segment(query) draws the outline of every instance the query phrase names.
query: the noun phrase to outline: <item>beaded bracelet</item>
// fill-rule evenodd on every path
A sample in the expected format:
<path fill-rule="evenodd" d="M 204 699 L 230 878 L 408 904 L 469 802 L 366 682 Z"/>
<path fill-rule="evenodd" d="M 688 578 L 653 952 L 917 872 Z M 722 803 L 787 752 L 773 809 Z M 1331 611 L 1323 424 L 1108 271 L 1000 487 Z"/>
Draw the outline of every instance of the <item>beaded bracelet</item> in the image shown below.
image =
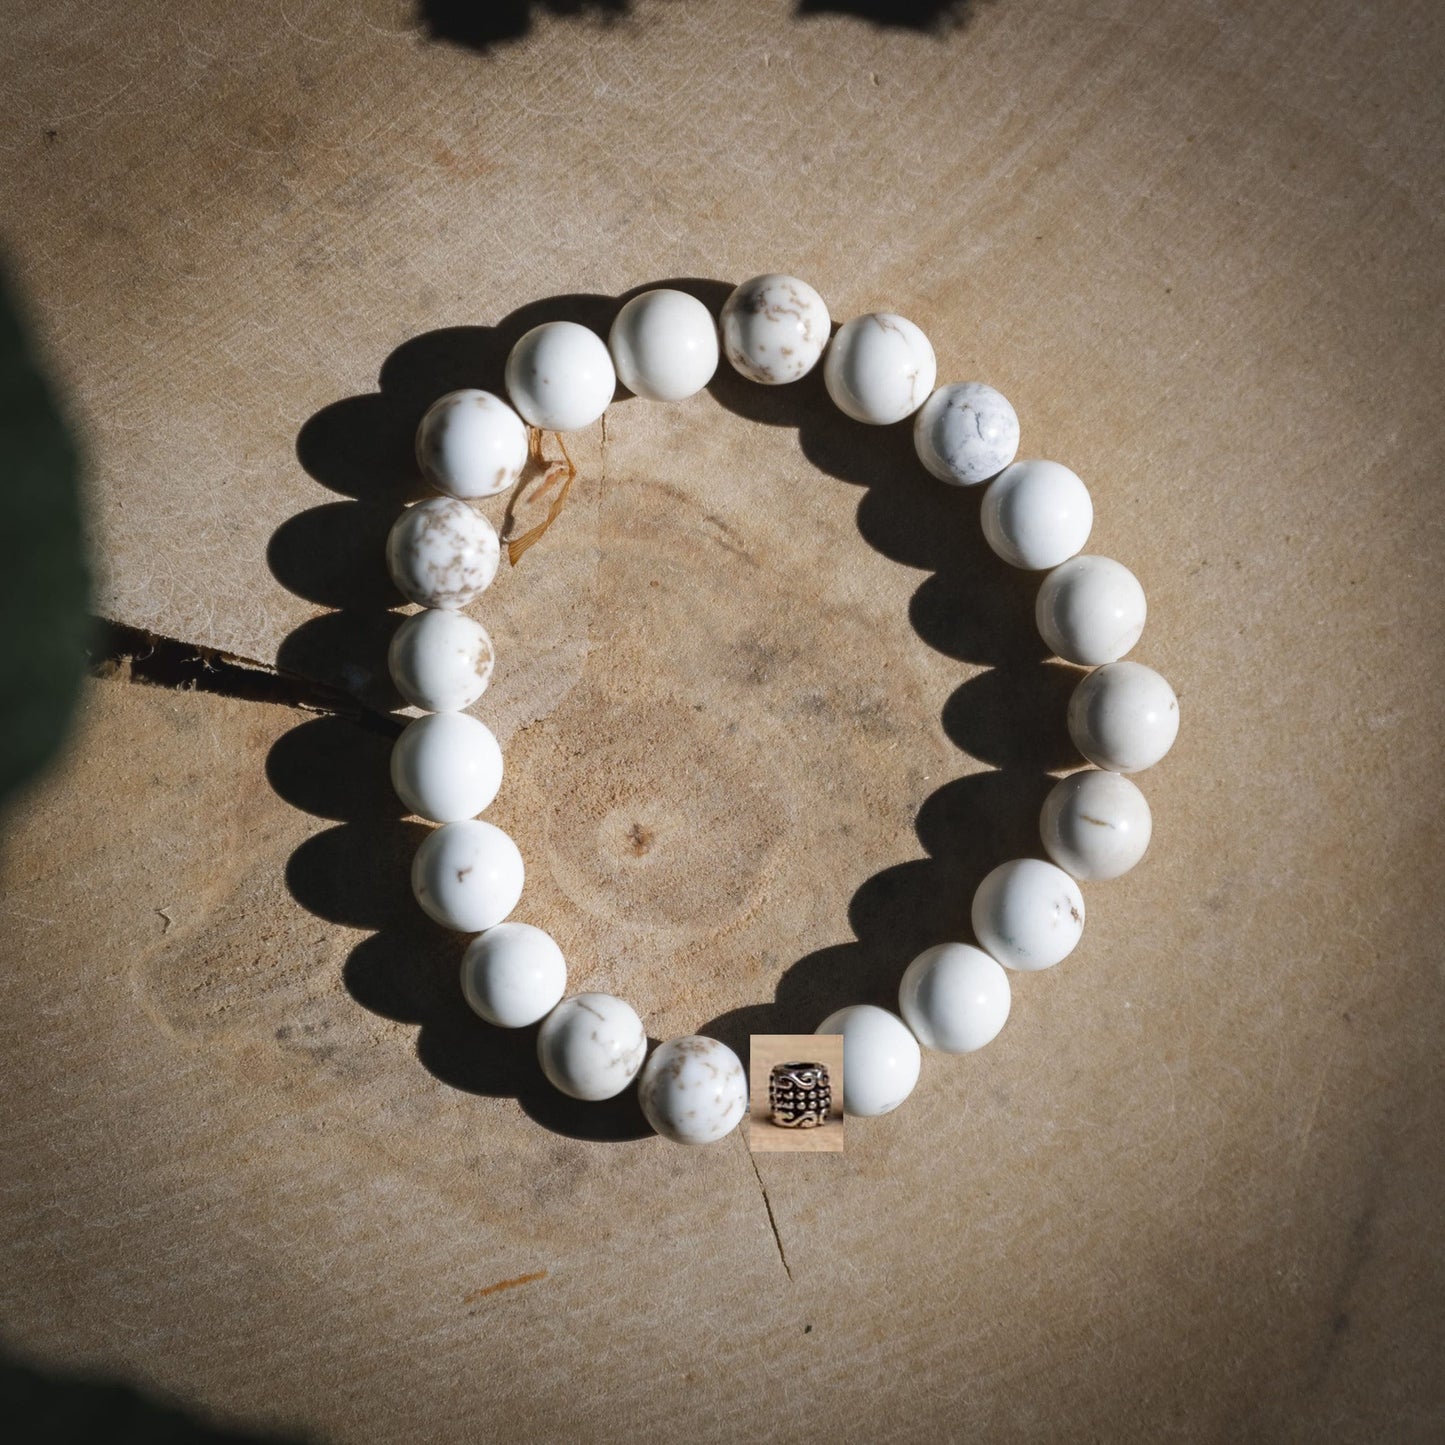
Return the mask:
<path fill-rule="evenodd" d="M 461 991 L 477 1015 L 505 1029 L 539 1024 L 539 1064 L 553 1086 L 579 1101 L 612 1099 L 637 1079 L 640 1107 L 656 1132 L 681 1144 L 711 1143 L 732 1131 L 747 1110 L 747 1078 L 737 1054 L 719 1040 L 694 1035 L 663 1042 L 648 1059 L 643 1021 L 622 999 L 591 991 L 567 996 L 563 951 L 543 929 L 508 919 L 523 892 L 524 861 L 510 836 L 479 817 L 499 792 L 502 752 L 487 726 L 465 711 L 488 687 L 494 656 L 486 629 L 462 611 L 486 590 L 499 567 L 501 542 L 493 525 L 469 504 L 517 486 L 542 430 L 564 434 L 600 419 L 620 382 L 640 398 L 676 402 L 707 386 L 719 362 L 719 327 L 701 301 L 681 291 L 660 288 L 637 295 L 620 308 L 606 342 L 573 321 L 544 322 L 518 339 L 504 367 L 508 401 L 474 388 L 448 393 L 430 407 L 417 430 L 417 463 L 442 496 L 407 507 L 389 533 L 386 561 L 398 590 L 424 608 L 399 627 L 388 654 L 392 678 L 405 700 L 429 713 L 406 726 L 391 753 L 392 784 L 408 809 L 437 825 L 414 855 L 411 887 L 420 906 L 441 925 L 475 935 L 461 958 Z M 1044 641 L 1061 659 L 1091 668 L 1069 698 L 1067 725 L 1077 750 L 1094 766 L 1057 781 L 1041 809 L 1041 841 L 1052 862 L 1027 857 L 1002 863 L 984 878 L 971 903 L 976 944 L 947 943 L 924 950 L 902 974 L 898 1014 L 867 1003 L 839 1009 L 815 1030 L 844 1037 L 844 1112 L 879 1116 L 901 1105 L 919 1078 L 922 1046 L 955 1054 L 977 1050 L 997 1036 L 1011 1009 L 1008 970 L 1039 971 L 1065 959 L 1081 938 L 1085 905 L 1077 882 L 1117 878 L 1141 860 L 1151 837 L 1150 807 L 1127 776 L 1162 759 L 1178 733 L 1177 699 L 1163 676 L 1124 657 L 1141 635 L 1147 610 L 1142 586 L 1119 561 L 1080 554 L 1093 525 L 1092 499 L 1075 472 L 1051 460 L 1016 461 L 1020 424 L 1006 397 L 979 381 L 937 387 L 934 349 L 920 328 L 896 313 L 871 313 L 845 322 L 832 337 L 829 312 L 815 289 L 793 277 L 769 273 L 738 285 L 720 311 L 722 350 L 741 375 L 764 386 L 795 382 L 823 360 L 825 388 L 838 408 L 860 422 L 886 426 L 914 416 L 914 447 L 923 466 L 943 483 L 985 484 L 980 518 L 988 545 L 1013 567 L 1044 572 L 1035 618 Z"/>

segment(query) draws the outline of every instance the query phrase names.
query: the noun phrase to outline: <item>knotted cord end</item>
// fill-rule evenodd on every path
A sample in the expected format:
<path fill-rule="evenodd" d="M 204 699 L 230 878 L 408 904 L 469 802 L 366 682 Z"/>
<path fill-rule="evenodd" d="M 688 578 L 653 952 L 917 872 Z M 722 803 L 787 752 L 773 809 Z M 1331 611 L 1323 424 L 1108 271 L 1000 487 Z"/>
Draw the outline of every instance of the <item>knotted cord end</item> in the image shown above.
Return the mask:
<path fill-rule="evenodd" d="M 521 557 L 547 530 L 561 513 L 578 471 L 559 432 L 552 433 L 561 452 L 561 458 L 549 460 L 543 455 L 541 429 L 528 427 L 529 462 L 544 469 L 540 478 L 524 474 L 515 485 L 507 505 L 500 539 L 505 547 L 509 564 L 515 567 Z M 555 487 L 559 487 L 549 506 L 546 516 L 538 523 L 519 535 L 512 535 L 516 524 L 516 507 L 525 495 L 533 500 L 540 500 Z"/>

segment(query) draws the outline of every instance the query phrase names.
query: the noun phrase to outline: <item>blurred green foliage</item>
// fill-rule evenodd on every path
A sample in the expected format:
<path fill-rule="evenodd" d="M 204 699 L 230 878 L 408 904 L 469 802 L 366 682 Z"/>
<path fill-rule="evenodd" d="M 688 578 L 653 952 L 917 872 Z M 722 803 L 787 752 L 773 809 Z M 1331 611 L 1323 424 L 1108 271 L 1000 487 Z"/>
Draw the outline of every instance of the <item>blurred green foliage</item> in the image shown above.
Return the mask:
<path fill-rule="evenodd" d="M 90 581 L 82 521 L 78 450 L 40 366 L 6 278 L 0 274 L 0 509 L 0 535 L 6 546 L 0 562 L 0 808 L 45 765 L 64 741 L 86 662 Z"/>

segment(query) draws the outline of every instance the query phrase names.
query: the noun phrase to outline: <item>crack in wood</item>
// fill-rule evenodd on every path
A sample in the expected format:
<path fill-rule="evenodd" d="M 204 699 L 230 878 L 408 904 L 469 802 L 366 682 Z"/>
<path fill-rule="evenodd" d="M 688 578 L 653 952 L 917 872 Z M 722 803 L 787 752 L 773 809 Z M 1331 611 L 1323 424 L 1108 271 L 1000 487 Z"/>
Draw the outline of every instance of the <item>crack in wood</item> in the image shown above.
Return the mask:
<path fill-rule="evenodd" d="M 369 707 L 339 689 L 287 672 L 260 661 L 98 617 L 93 619 L 93 635 L 87 650 L 90 673 L 98 678 L 127 681 L 177 690 L 206 692 L 236 699 L 276 704 L 306 711 L 347 717 L 393 736 L 399 734 L 406 721 Z"/>
<path fill-rule="evenodd" d="M 754 1154 L 749 1149 L 748 1156 L 761 1191 L 767 1214 L 768 1221 L 774 1237 L 780 1260 L 790 1282 L 793 1282 L 793 1274 L 787 1259 L 783 1243 L 769 1195 L 762 1177 Z"/>

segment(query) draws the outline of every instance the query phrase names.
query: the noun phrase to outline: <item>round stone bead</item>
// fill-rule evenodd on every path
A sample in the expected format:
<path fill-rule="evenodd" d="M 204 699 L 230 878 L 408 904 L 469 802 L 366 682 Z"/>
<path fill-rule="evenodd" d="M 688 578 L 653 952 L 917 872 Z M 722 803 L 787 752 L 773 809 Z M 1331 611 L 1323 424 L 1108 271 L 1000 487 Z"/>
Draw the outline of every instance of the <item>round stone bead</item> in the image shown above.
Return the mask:
<path fill-rule="evenodd" d="M 505 366 L 505 385 L 510 401 L 526 422 L 541 429 L 561 432 L 582 428 L 597 420 L 611 402 L 617 380 L 607 345 L 592 330 L 571 321 L 545 322 L 524 334 L 513 347 Z"/>
<path fill-rule="evenodd" d="M 992 1041 L 1003 1027 L 1011 1007 L 1011 990 L 1006 971 L 990 956 L 972 945 L 946 943 L 926 949 L 910 963 L 900 984 L 900 1007 L 903 1018 L 921 1045 L 949 1053 L 970 1053 Z"/>
<path fill-rule="evenodd" d="M 705 305 L 688 293 L 666 288 L 646 292 L 629 300 L 618 313 L 609 332 L 609 348 L 619 380 L 637 396 L 652 400 L 675 401 L 691 396 L 707 385 L 716 370 L 719 353 L 717 329 Z"/>
<path fill-rule="evenodd" d="M 660 1044 L 644 1065 L 638 1083 L 638 1099 L 644 1115 L 658 1134 L 676 1143 L 697 1145 L 715 1142 L 732 1131 L 747 1111 L 748 1081 L 739 1057 L 724 1043 L 704 1036 L 685 1036 Z"/>
<path fill-rule="evenodd" d="M 882 425 L 898 422 L 919 409 L 933 389 L 937 371 L 934 350 L 924 333 L 912 322 L 894 313 L 869 313 L 844 323 L 832 341 L 824 365 L 824 382 L 833 401 L 847 415 L 860 422 Z"/>
<path fill-rule="evenodd" d="M 844 1112 L 862 1117 L 886 1114 L 901 1105 L 917 1083 L 921 1065 L 919 1042 L 896 1014 L 874 1005 L 851 1005 L 834 1012 L 814 1031 L 818 1034 L 842 1034 L 844 1051 Z"/>
<path fill-rule="evenodd" d="M 478 621 L 459 611 L 430 608 L 405 619 L 394 634 L 388 652 L 389 669 L 396 688 L 408 703 L 431 712 L 458 712 L 468 707 L 482 695 L 490 680 L 495 660 L 490 636 Z"/>
<path fill-rule="evenodd" d="M 1080 881 L 1102 881 L 1119 877 L 1134 867 L 1145 854 L 1152 834 L 1151 812 L 1144 796 L 1135 784 L 1121 774 L 1087 769 L 1060 780 L 1051 790 L 1041 810 L 1040 829 L 1044 848 L 1057 865 Z"/>
<path fill-rule="evenodd" d="M 521 895 L 524 879 L 523 860 L 513 840 L 498 827 L 476 819 L 445 823 L 428 834 L 419 847 L 413 861 L 411 880 L 414 896 L 427 914 L 440 925 L 460 932 L 475 933 L 494 927 L 508 917 Z"/>
<path fill-rule="evenodd" d="M 480 596 L 494 578 L 500 558 L 499 538 L 490 521 L 464 502 L 447 496 L 423 501 L 406 508 L 390 530 L 385 554 L 392 581 L 407 599 L 429 608 L 462 609 Z"/>
<path fill-rule="evenodd" d="M 545 1075 L 559 1091 L 577 1100 L 598 1101 L 614 1097 L 624 1090 L 642 1066 L 647 1044 L 645 1031 L 637 1013 L 623 1000 L 602 993 L 583 993 L 562 1000 L 545 1018 L 538 1036 L 538 1058 Z"/>
<path fill-rule="evenodd" d="M 519 478 L 528 456 L 527 430 L 521 418 L 505 401 L 489 392 L 465 388 L 442 396 L 427 410 L 419 426 L 415 446 L 417 461 L 424 477 L 440 491 L 460 499 L 488 497 L 509 489 Z"/>
<path fill-rule="evenodd" d="M 1179 723 L 1177 698 L 1167 681 L 1158 673 L 1138 662 L 1122 661 L 1105 664 L 1084 677 L 1075 688 L 1069 703 L 1067 715 L 1069 734 L 1081 754 L 1099 768 L 1128 774 L 1150 767 L 1165 756 L 1176 739 Z"/>
<path fill-rule="evenodd" d="M 1072 951 L 1081 937 L 1085 914 L 1083 898 L 1075 881 L 1056 865 L 1036 859 L 1019 859 L 1002 864 L 987 875 L 977 889 L 972 904 L 972 924 L 979 943 L 997 961 L 1014 970 L 1033 971 L 1056 965 Z"/>
<path fill-rule="evenodd" d="M 461 989 L 471 1009 L 488 1022 L 503 1028 L 522 1028 L 543 1019 L 557 1004 L 565 992 L 567 971 L 562 951 L 550 935 L 540 928 L 521 922 L 503 922 L 488 929 L 471 941 L 463 955 L 460 971 Z"/>
<path fill-rule="evenodd" d="M 1118 562 L 1102 556 L 1075 556 L 1049 571 L 1036 598 L 1036 623 L 1046 644 L 1060 658 L 1080 665 L 1095 666 L 1120 659 L 1134 646 L 1142 632 L 1148 610 L 1142 586 L 1130 570 Z"/>
<path fill-rule="evenodd" d="M 447 823 L 475 817 L 494 801 L 503 777 L 503 757 L 496 738 L 484 723 L 464 712 L 433 713 L 410 722 L 394 743 L 390 760 L 391 781 L 397 794 L 412 813 L 434 822 Z"/>
<path fill-rule="evenodd" d="M 935 390 L 916 415 L 914 426 L 915 450 L 926 469 L 939 480 L 956 485 L 970 486 L 989 480 L 1015 459 L 1021 433 L 1015 409 L 1001 393 L 980 381 L 946 385 Z"/>
<path fill-rule="evenodd" d="M 764 384 L 780 384 L 795 381 L 809 372 L 817 363 L 829 341 L 831 321 L 828 309 L 817 291 L 798 278 L 771 272 L 743 282 L 730 294 L 721 311 L 721 328 L 724 353 L 737 371 L 746 378 Z"/>
<path fill-rule="evenodd" d="M 1081 550 L 1092 528 L 1093 510 L 1087 487 L 1073 471 L 1057 462 L 1028 459 L 1010 464 L 994 479 L 983 496 L 980 520 L 988 545 L 1010 565 L 1035 571 L 1055 567 Z"/>

